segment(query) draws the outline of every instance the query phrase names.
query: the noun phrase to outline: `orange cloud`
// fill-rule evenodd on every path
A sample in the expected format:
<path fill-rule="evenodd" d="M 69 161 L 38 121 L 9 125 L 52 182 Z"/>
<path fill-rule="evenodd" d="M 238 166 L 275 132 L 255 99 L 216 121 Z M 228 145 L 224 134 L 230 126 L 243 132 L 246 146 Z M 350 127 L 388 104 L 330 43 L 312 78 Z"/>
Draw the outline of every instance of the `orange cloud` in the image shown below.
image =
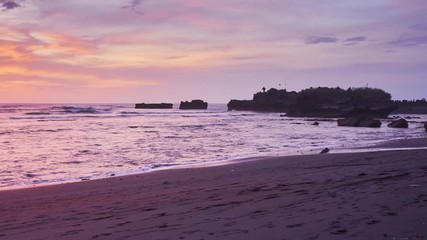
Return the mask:
<path fill-rule="evenodd" d="M 54 78 L 59 79 L 67 79 L 84 80 L 89 81 L 98 79 L 96 78 L 98 77 L 92 75 L 72 72 L 59 71 L 51 70 L 38 70 L 25 67 L 23 66 L 7 65 L 5 66 L 0 66 L 0 76 L 3 75 L 14 75 L 30 77 Z"/>
<path fill-rule="evenodd" d="M 96 58 L 87 56 L 77 56 L 71 60 L 63 60 L 70 64 L 75 64 L 107 69 L 127 67 L 136 67 L 145 68 L 154 67 L 169 68 L 177 67 L 194 68 L 214 66 L 223 64 L 223 59 L 226 57 L 234 54 L 232 50 L 228 51 L 225 51 L 221 49 L 211 48 L 210 49 L 204 48 L 192 49 L 158 46 L 142 46 L 133 45 L 129 46 L 104 46 L 101 48 L 101 52 Z"/>
<path fill-rule="evenodd" d="M 4 89 L 8 89 L 25 86 L 32 87 L 42 87 L 65 86 L 72 84 L 72 85 L 81 87 L 101 89 L 130 87 L 141 86 L 153 86 L 158 85 L 156 81 L 139 80 L 121 79 L 122 78 L 104 76 L 101 74 L 98 75 L 94 73 L 78 73 L 71 71 L 45 70 L 37 70 L 21 66 L 0 66 L 0 72 L 2 87 Z"/>
<path fill-rule="evenodd" d="M 97 49 L 96 41 L 88 39 L 72 37 L 62 34 L 47 32 L 37 32 L 21 33 L 6 29 L 0 29 L 5 31 L 5 35 L 0 37 L 0 62 L 10 63 L 11 61 L 18 63 L 33 61 L 39 59 L 43 59 L 47 57 L 55 57 L 50 60 L 57 61 L 65 57 L 69 58 L 72 55 L 92 55 L 96 53 Z"/>
<path fill-rule="evenodd" d="M 0 60 L 2 63 L 1 58 L 8 60 L 12 60 L 17 62 L 28 61 L 32 60 L 33 59 L 31 55 L 22 48 L 19 44 L 15 42 L 9 41 L 0 40 Z"/>
<path fill-rule="evenodd" d="M 30 35 L 42 43 L 28 48 L 36 54 L 41 55 L 71 54 L 92 54 L 96 52 L 96 45 L 94 41 L 80 38 L 72 37 L 57 33 L 49 32 L 35 32 Z"/>

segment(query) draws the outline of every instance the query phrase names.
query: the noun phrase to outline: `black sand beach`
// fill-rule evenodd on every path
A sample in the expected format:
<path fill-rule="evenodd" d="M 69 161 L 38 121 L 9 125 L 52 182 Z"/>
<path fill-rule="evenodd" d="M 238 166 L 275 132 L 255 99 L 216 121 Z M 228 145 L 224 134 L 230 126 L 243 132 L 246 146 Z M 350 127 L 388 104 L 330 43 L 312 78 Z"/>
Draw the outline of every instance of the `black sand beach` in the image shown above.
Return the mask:
<path fill-rule="evenodd" d="M 358 153 L 321 154 L 272 158 L 213 167 L 164 170 L 143 174 L 25 189 L 0 191 L 0 239 L 214 239 L 423 239 L 427 239 L 427 150 L 407 150 Z M 394 142 L 392 147 L 427 146 L 427 139 Z"/>

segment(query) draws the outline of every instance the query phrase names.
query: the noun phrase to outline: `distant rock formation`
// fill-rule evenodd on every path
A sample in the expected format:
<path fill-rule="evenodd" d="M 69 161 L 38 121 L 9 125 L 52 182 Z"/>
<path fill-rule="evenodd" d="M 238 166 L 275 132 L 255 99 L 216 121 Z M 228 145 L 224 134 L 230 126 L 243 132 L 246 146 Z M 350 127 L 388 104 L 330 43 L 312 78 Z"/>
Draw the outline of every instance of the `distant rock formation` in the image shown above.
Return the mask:
<path fill-rule="evenodd" d="M 273 88 L 265 92 L 259 92 L 254 95 L 253 100 L 231 100 L 228 104 L 228 110 L 245 110 L 256 111 L 279 112 L 286 112 L 287 116 L 296 117 L 362 117 L 381 118 L 386 117 L 399 106 L 391 101 L 391 95 L 380 89 L 366 88 L 350 88 L 346 90 L 339 88 L 332 88 L 320 87 L 306 89 L 299 92 L 289 92 L 285 89 L 279 90 Z"/>
<path fill-rule="evenodd" d="M 392 113 L 399 114 L 427 114 L 427 101 L 424 97 L 423 99 L 413 100 L 395 100 L 394 103 L 398 105 L 398 109 L 397 109 Z"/>
<path fill-rule="evenodd" d="M 186 110 L 189 109 L 207 109 L 208 105 L 208 103 L 203 101 L 204 100 L 192 100 L 191 102 L 185 101 L 186 102 L 181 101 L 179 108 L 180 109 Z"/>
<path fill-rule="evenodd" d="M 286 89 L 279 90 L 272 88 L 266 92 L 264 87 L 263 89 L 264 90 L 253 95 L 253 100 L 238 100 L 232 99 L 227 105 L 229 111 L 233 110 L 242 111 L 251 111 L 274 112 L 287 112 L 292 104 L 294 103 L 296 98 L 298 94 L 297 92 L 287 92 Z"/>
<path fill-rule="evenodd" d="M 402 118 L 400 118 L 400 119 L 392 121 L 392 122 L 388 124 L 388 127 L 395 128 L 408 128 L 408 124 L 407 120 L 406 120 Z"/>
<path fill-rule="evenodd" d="M 171 103 L 153 103 L 149 104 L 143 103 L 137 103 L 139 104 L 135 104 L 135 108 L 138 109 L 169 109 L 173 108 L 173 104 Z"/>
<path fill-rule="evenodd" d="M 364 127 L 377 128 L 381 127 L 381 121 L 368 118 L 364 117 L 361 117 L 357 118 L 353 118 L 339 119 L 337 120 L 338 126 L 358 127 Z"/>

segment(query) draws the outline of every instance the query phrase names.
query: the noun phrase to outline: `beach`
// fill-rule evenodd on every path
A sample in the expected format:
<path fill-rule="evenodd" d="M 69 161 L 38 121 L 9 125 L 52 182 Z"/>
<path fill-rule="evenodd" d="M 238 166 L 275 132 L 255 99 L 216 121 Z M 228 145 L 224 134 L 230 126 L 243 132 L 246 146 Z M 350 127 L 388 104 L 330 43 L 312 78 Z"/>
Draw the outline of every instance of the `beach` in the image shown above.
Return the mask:
<path fill-rule="evenodd" d="M 262 158 L 251 161 L 238 161 L 227 165 L 163 170 L 140 174 L 22 189 L 0 191 L 0 239 L 195 239 L 412 239 L 427 239 L 427 149 L 375 151 L 375 147 L 366 152 L 316 154 L 308 155 Z M 427 138 L 395 142 L 380 147 L 427 147 Z"/>

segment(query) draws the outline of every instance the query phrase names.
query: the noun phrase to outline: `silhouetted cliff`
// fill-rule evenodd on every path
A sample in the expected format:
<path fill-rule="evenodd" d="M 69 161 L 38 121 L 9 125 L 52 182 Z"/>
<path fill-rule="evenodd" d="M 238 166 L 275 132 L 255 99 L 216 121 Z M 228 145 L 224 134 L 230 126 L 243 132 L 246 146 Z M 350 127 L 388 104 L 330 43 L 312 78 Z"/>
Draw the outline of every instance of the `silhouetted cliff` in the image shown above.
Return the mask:
<path fill-rule="evenodd" d="M 397 108 L 397 104 L 392 102 L 390 94 L 380 89 L 366 88 L 350 88 L 346 90 L 339 88 L 318 87 L 306 89 L 299 92 L 289 92 L 284 89 L 282 90 L 272 89 L 254 94 L 253 100 L 231 100 L 228 104 L 228 110 L 247 110 L 258 111 L 281 112 L 286 112 L 288 116 L 303 117 L 353 117 L 358 116 L 381 117 L 387 117 L 389 113 Z"/>
<path fill-rule="evenodd" d="M 399 100 L 393 101 L 399 106 L 397 110 L 392 113 L 399 114 L 427 114 L 427 102 L 425 98 L 421 99 L 415 100 Z"/>
<path fill-rule="evenodd" d="M 266 92 L 259 92 L 253 95 L 253 100 L 231 100 L 228 104 L 228 110 L 243 110 L 256 111 L 279 112 L 284 112 L 288 111 L 292 104 L 294 103 L 298 93 L 293 91 L 294 92 L 288 92 L 284 89 L 280 90 L 272 88 Z"/>

